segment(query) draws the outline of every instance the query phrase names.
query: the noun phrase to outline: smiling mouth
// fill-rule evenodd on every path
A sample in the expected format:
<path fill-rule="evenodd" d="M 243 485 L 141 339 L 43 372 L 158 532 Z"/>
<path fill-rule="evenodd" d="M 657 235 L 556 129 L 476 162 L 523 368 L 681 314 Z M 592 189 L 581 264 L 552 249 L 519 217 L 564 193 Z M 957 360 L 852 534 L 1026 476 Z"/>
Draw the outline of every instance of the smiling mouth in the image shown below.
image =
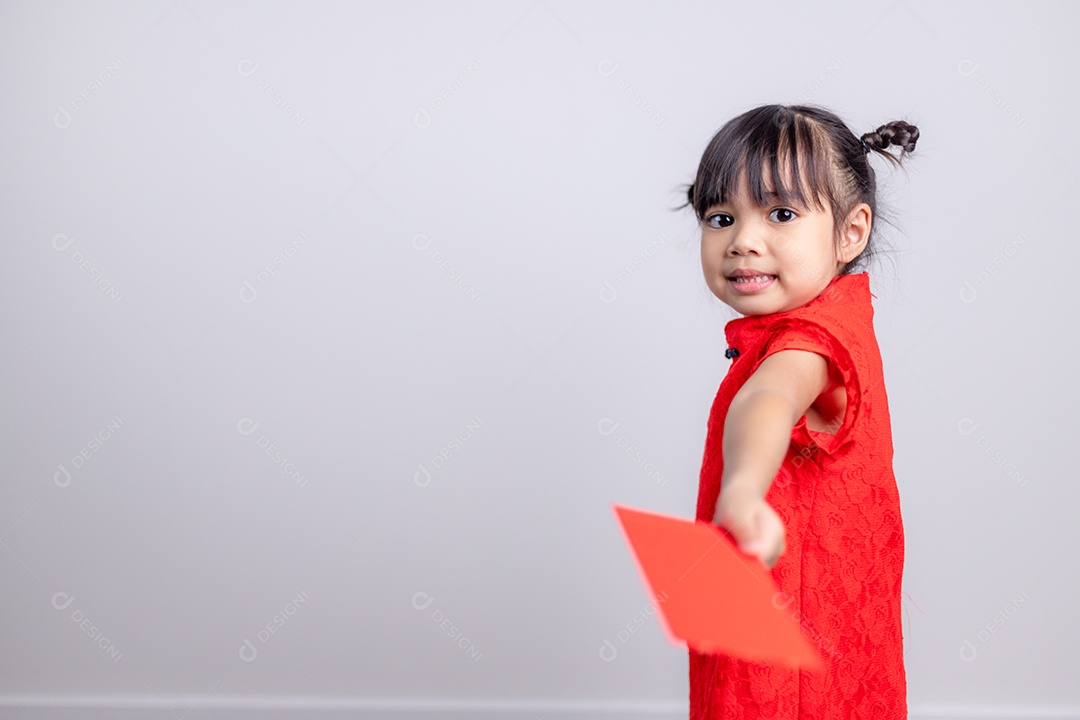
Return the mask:
<path fill-rule="evenodd" d="M 777 278 L 777 275 L 769 275 L 755 275 L 751 276 L 745 275 L 729 276 L 728 280 L 731 291 L 744 296 L 752 295 L 763 292 L 768 288 L 771 287 Z"/>
<path fill-rule="evenodd" d="M 728 279 L 737 283 L 755 283 L 764 282 L 777 277 L 776 275 L 758 275 L 754 276 L 729 276 Z"/>

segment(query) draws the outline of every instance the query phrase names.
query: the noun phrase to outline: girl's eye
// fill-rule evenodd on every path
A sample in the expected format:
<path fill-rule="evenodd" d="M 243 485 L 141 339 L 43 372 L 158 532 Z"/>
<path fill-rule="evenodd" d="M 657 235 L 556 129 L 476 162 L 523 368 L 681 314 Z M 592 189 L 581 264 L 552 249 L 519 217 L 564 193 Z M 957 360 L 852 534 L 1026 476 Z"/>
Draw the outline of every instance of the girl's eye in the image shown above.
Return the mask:
<path fill-rule="evenodd" d="M 710 227 L 719 228 L 727 227 L 733 223 L 733 218 L 726 214 L 722 213 L 719 213 L 708 216 L 706 222 Z M 716 220 L 722 224 L 718 225 L 712 221 Z"/>
<path fill-rule="evenodd" d="M 731 216 L 725 213 L 716 213 L 706 217 L 706 224 L 710 227 L 718 229 L 727 227 L 733 224 L 734 220 Z M 771 212 L 769 217 L 780 223 L 785 223 L 790 222 L 798 216 L 794 211 L 787 208 L 777 208 Z M 774 218 L 779 213 L 785 214 Z"/>

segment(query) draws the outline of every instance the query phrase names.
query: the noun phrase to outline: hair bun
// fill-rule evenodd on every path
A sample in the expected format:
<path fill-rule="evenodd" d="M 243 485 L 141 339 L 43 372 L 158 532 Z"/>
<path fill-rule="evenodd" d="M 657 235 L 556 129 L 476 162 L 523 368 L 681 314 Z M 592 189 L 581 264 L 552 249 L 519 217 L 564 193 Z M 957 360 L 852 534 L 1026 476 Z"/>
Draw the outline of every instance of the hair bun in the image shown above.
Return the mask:
<path fill-rule="evenodd" d="M 863 144 L 869 149 L 885 150 L 892 145 L 897 145 L 901 147 L 903 152 L 914 152 L 919 135 L 919 128 L 904 121 L 892 121 L 861 137 Z"/>

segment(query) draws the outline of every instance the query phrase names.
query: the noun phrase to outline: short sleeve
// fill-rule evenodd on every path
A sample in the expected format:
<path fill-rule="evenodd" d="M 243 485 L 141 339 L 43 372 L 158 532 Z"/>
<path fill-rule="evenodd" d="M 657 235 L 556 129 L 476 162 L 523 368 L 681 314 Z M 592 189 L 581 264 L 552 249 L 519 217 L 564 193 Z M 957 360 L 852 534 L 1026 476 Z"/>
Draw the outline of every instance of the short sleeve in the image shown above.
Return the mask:
<path fill-rule="evenodd" d="M 792 430 L 792 441 L 802 446 L 812 446 L 830 456 L 838 456 L 855 437 L 854 429 L 857 425 L 862 409 L 862 390 L 856 365 L 849 351 L 835 334 L 824 326 L 815 322 L 803 320 L 780 327 L 767 341 L 761 360 L 778 351 L 788 349 L 796 349 L 814 352 L 825 357 L 830 367 L 830 374 L 838 370 L 846 391 L 846 401 L 844 415 L 840 427 L 835 434 L 809 429 L 805 413 L 799 420 Z"/>

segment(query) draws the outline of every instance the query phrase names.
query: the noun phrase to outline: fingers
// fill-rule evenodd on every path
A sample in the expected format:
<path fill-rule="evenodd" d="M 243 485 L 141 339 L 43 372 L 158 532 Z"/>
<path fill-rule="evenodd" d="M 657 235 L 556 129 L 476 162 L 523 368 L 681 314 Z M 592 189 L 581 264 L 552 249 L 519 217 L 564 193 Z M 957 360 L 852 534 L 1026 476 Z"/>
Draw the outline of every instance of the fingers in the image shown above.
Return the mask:
<path fill-rule="evenodd" d="M 746 517 L 748 529 L 744 531 L 740 540 L 740 549 L 748 554 L 757 555 L 761 553 L 762 549 L 763 524 L 760 512 L 755 512 Z"/>
<path fill-rule="evenodd" d="M 766 567 L 770 569 L 775 566 L 785 549 L 782 545 L 777 551 L 768 558 L 763 561 Z"/>
<path fill-rule="evenodd" d="M 786 549 L 785 534 L 785 528 L 778 518 L 774 518 L 771 524 L 769 536 L 775 539 L 771 542 L 772 548 L 772 552 L 764 562 L 767 568 L 771 569 L 777 562 Z"/>
<path fill-rule="evenodd" d="M 772 513 L 767 513 L 765 517 L 761 517 L 761 529 L 758 536 L 760 540 L 756 541 L 756 552 L 762 560 L 766 567 L 770 569 L 778 562 L 779 558 L 786 549 L 785 534 L 785 529 L 780 518 Z"/>
<path fill-rule="evenodd" d="M 739 497 L 740 503 L 732 500 L 724 504 L 717 518 L 718 524 L 727 528 L 734 538 L 739 549 L 744 553 L 758 557 L 767 568 L 773 568 L 786 549 L 785 538 L 785 529 L 782 521 L 771 507 L 760 499 L 755 498 L 753 503 L 747 504 Z"/>
<path fill-rule="evenodd" d="M 750 493 L 742 491 L 738 488 L 733 488 L 722 494 L 718 503 L 716 522 L 730 532 L 739 548 L 745 550 L 746 546 L 760 537 L 760 499 Z"/>

